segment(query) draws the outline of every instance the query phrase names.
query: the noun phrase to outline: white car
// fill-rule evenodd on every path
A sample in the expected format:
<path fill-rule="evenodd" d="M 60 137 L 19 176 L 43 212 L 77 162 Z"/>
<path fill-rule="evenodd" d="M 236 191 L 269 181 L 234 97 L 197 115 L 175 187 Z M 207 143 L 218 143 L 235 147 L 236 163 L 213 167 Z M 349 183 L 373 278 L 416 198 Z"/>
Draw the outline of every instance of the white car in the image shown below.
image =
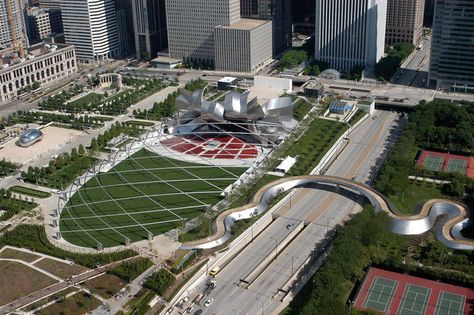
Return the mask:
<path fill-rule="evenodd" d="M 208 307 L 214 300 L 214 298 L 211 298 L 207 300 L 204 304 L 205 307 Z"/>

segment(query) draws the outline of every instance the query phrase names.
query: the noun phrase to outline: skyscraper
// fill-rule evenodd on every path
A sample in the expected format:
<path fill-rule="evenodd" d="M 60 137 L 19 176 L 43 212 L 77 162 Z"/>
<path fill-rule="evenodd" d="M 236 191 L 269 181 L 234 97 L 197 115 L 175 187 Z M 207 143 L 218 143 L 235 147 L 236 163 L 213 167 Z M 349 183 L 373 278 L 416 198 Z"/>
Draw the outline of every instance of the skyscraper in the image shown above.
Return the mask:
<path fill-rule="evenodd" d="M 66 43 L 75 45 L 77 59 L 81 62 L 86 62 L 103 61 L 115 57 L 119 55 L 119 50 L 117 24 L 114 0 L 61 0 L 61 11 L 64 29 Z"/>
<path fill-rule="evenodd" d="M 329 63 L 330 67 L 339 71 L 348 72 L 355 66 L 366 66 L 371 67 L 383 56 L 384 52 L 387 0 L 316 0 L 316 7 L 315 48 L 315 58 Z"/>
<path fill-rule="evenodd" d="M 166 4 L 169 56 L 173 58 L 178 58 L 195 67 L 211 68 L 215 66 L 218 70 L 246 72 L 255 72 L 272 58 L 272 21 L 241 18 L 240 0 L 167 0 Z"/>
<path fill-rule="evenodd" d="M 25 20 L 27 28 L 27 32 L 30 44 L 37 43 L 51 35 L 52 32 L 51 27 L 50 17 L 48 12 L 37 7 L 29 7 L 25 12 Z"/>
<path fill-rule="evenodd" d="M 272 36 L 273 40 L 273 55 L 277 56 L 292 45 L 292 9 L 293 9 L 291 0 L 240 0 L 242 17 L 267 20 L 272 20 L 273 34 Z"/>
<path fill-rule="evenodd" d="M 425 0 L 388 0 L 386 34 L 386 45 L 391 46 L 403 42 L 407 42 L 417 46 L 422 37 L 424 12 Z"/>
<path fill-rule="evenodd" d="M 293 9 L 292 10 L 294 30 L 296 32 L 300 32 L 310 34 L 314 33 L 315 21 L 315 1 L 301 0 L 292 0 L 292 5 Z"/>
<path fill-rule="evenodd" d="M 474 1 L 470 0 L 436 0 L 434 17 L 430 64 L 429 77 L 428 81 L 430 86 L 438 89 L 468 92 L 474 92 Z"/>
<path fill-rule="evenodd" d="M 146 59 L 155 58 L 158 52 L 167 48 L 166 10 L 165 4 L 165 0 L 132 0 L 133 21 L 134 26 L 135 46 L 137 57 Z"/>
<path fill-rule="evenodd" d="M 214 28 L 220 25 L 229 25 L 240 20 L 240 0 L 166 0 L 166 10 L 168 34 L 168 40 L 169 52 L 171 56 L 181 58 L 189 58 L 211 63 L 214 61 Z"/>
<path fill-rule="evenodd" d="M 26 43 L 25 28 L 24 20 L 20 0 L 2 0 L 0 3 L 0 48 L 5 47 L 12 47 L 15 43 L 19 46 L 24 47 Z M 12 28 L 11 26 L 15 26 Z"/>

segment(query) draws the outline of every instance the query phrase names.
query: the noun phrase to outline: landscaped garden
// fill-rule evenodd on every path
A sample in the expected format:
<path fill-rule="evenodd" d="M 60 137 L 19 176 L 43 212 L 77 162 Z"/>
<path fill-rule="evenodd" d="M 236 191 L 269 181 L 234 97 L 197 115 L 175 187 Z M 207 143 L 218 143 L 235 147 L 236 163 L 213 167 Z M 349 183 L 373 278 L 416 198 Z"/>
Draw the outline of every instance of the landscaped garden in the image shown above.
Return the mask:
<path fill-rule="evenodd" d="M 113 246 L 123 244 L 128 237 L 132 242 L 148 238 L 148 232 L 157 235 L 180 226 L 186 221 L 193 218 L 202 213 L 221 199 L 220 195 L 224 188 L 233 183 L 245 169 L 241 168 L 221 168 L 184 162 L 159 156 L 147 150 L 141 150 L 106 173 L 102 173 L 91 179 L 77 192 L 72 196 L 61 214 L 60 226 L 63 237 L 70 242 L 77 245 L 95 247 L 99 241 L 104 246 Z"/>
<path fill-rule="evenodd" d="M 422 203 L 428 199 L 445 197 L 450 198 L 462 198 L 465 192 L 472 192 L 474 188 L 474 180 L 462 174 L 456 173 L 445 173 L 438 171 L 432 171 L 416 165 L 416 159 L 419 153 L 425 148 L 446 152 L 462 152 L 468 154 L 473 151 L 472 140 L 474 136 L 474 105 L 460 105 L 445 101 L 434 101 L 430 103 L 423 102 L 409 116 L 409 120 L 395 147 L 389 155 L 376 182 L 376 188 L 381 192 L 387 195 L 402 213 L 411 214 L 418 204 Z M 409 179 L 410 175 L 450 181 L 445 185 Z"/>

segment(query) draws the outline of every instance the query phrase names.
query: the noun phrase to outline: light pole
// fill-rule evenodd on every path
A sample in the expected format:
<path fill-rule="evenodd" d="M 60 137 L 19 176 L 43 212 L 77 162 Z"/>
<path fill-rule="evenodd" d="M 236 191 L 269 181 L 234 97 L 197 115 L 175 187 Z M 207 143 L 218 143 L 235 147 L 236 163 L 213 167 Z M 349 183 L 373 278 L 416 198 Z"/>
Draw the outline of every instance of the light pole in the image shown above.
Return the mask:
<path fill-rule="evenodd" d="M 259 300 L 261 303 L 261 315 L 264 315 L 264 305 L 263 300 L 258 297 L 256 297 L 256 300 Z"/>
<path fill-rule="evenodd" d="M 326 223 L 327 230 L 326 232 L 328 235 L 329 231 L 329 226 L 330 220 L 334 220 L 334 218 L 331 218 L 327 217 L 327 225 Z"/>

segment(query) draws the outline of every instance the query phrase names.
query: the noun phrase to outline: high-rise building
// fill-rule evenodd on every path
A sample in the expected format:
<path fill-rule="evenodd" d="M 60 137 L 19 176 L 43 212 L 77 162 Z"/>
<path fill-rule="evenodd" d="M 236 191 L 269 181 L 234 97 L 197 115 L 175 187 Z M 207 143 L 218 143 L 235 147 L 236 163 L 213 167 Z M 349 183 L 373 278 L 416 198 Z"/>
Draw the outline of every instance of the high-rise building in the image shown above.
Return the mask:
<path fill-rule="evenodd" d="M 48 12 L 37 7 L 30 7 L 25 10 L 25 19 L 27 30 L 28 39 L 30 44 L 35 44 L 50 36 L 52 32 L 51 27 L 50 16 Z"/>
<path fill-rule="evenodd" d="M 116 7 L 118 31 L 119 43 L 119 48 L 121 53 L 125 56 L 131 56 L 135 51 L 134 31 L 133 22 L 133 15 L 132 4 L 130 0 L 116 0 Z"/>
<path fill-rule="evenodd" d="M 215 28 L 215 62 L 216 68 L 222 71 L 228 71 L 255 72 L 264 65 L 267 60 L 272 56 L 272 39 L 270 35 L 272 32 L 272 21 L 252 19 L 240 19 L 240 21 L 228 26 L 219 26 Z"/>
<path fill-rule="evenodd" d="M 424 21 L 424 26 L 427 27 L 431 28 L 433 24 L 433 22 L 434 6 L 435 0 L 425 0 L 425 4 Z"/>
<path fill-rule="evenodd" d="M 384 51 L 386 20 L 387 0 L 316 0 L 316 7 L 315 48 L 315 59 L 328 62 L 330 67 L 343 72 L 349 72 L 354 66 L 362 66 L 371 67 L 383 57 Z"/>
<path fill-rule="evenodd" d="M 44 9 L 60 9 L 61 7 L 61 5 L 60 0 L 40 0 L 39 2 L 39 6 Z"/>
<path fill-rule="evenodd" d="M 292 3 L 293 21 L 294 31 L 307 34 L 311 34 L 314 32 L 315 22 L 315 1 L 301 0 L 293 0 Z"/>
<path fill-rule="evenodd" d="M 16 42 L 16 46 L 26 47 L 26 40 L 25 27 L 22 9 L 22 5 L 20 0 L 2 0 L 0 3 L 0 48 L 8 47 L 12 47 Z"/>
<path fill-rule="evenodd" d="M 385 41 L 387 46 L 391 46 L 403 42 L 407 42 L 417 46 L 422 37 L 424 12 L 425 0 L 388 0 L 387 4 L 387 13 L 386 36 Z"/>
<path fill-rule="evenodd" d="M 166 0 L 166 10 L 168 34 L 168 45 L 170 55 L 174 57 L 187 58 L 213 63 L 214 61 L 214 28 L 220 25 L 229 25 L 240 20 L 240 0 Z"/>
<path fill-rule="evenodd" d="M 117 56 L 120 54 L 119 49 L 117 24 L 115 6 L 115 0 L 61 0 L 61 10 L 64 32 L 66 43 L 75 45 L 77 61 L 89 63 L 96 61 L 104 61 Z"/>
<path fill-rule="evenodd" d="M 273 55 L 277 56 L 292 45 L 292 24 L 293 20 L 292 13 L 293 6 L 291 0 L 240 0 L 241 4 L 241 11 L 242 17 L 247 18 L 270 20 L 272 21 L 273 32 L 272 36 L 273 40 Z"/>
<path fill-rule="evenodd" d="M 133 21 L 135 42 L 135 47 L 137 58 L 151 59 L 156 57 L 157 53 L 167 48 L 166 10 L 165 4 L 165 0 L 132 0 Z"/>
<path fill-rule="evenodd" d="M 474 93 L 474 1 L 470 0 L 435 0 L 435 6 L 429 75 L 428 84 L 437 89 L 467 92 Z"/>
<path fill-rule="evenodd" d="M 241 19 L 240 14 L 240 0 L 166 0 L 166 7 L 169 57 L 178 58 L 200 67 L 211 67 L 215 65 L 217 70 L 249 72 L 253 72 L 272 58 L 272 42 L 271 21 L 249 19 Z"/>

